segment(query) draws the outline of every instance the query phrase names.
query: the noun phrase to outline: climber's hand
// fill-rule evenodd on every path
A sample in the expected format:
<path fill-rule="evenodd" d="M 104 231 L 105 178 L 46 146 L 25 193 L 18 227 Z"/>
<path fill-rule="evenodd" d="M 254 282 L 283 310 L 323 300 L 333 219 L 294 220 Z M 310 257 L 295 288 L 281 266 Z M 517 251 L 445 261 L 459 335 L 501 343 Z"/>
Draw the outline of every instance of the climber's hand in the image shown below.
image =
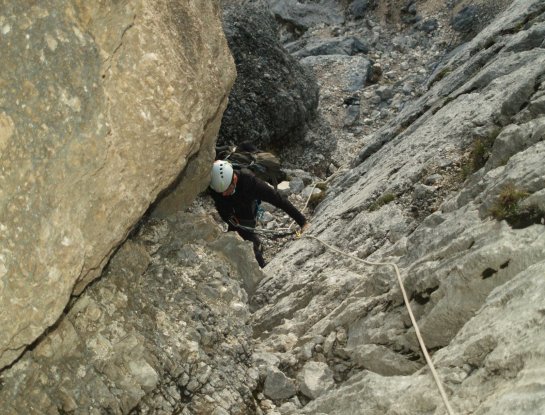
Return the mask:
<path fill-rule="evenodd" d="M 308 222 L 304 224 L 301 228 L 300 233 L 304 233 L 305 231 L 309 229 L 310 225 L 310 223 Z"/>

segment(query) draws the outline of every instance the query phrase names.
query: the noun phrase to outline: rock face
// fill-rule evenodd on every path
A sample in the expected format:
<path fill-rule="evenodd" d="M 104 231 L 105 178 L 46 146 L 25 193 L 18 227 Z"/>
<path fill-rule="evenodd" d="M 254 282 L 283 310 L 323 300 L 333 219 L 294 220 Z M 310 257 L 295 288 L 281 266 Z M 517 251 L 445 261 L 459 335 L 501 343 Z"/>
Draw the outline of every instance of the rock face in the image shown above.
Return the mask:
<path fill-rule="evenodd" d="M 218 140 L 221 143 L 239 143 L 245 141 L 251 141 L 259 147 L 267 149 L 274 148 L 289 147 L 302 141 L 309 123 L 315 116 L 318 103 L 318 85 L 309 71 L 298 63 L 283 47 L 278 41 L 276 23 L 269 10 L 261 5 L 245 3 L 227 7 L 224 13 L 224 22 L 225 32 L 236 63 L 237 71 L 237 78 L 229 99 L 229 104 L 224 114 Z"/>
<path fill-rule="evenodd" d="M 251 245 L 232 234 L 223 234 L 206 214 L 209 207 L 201 198 L 185 213 L 146 222 L 115 254 L 101 277 L 70 302 L 62 319 L 1 374 L 0 413 L 64 413 L 299 414 L 424 414 L 445 415 L 445 409 L 419 347 L 392 267 L 365 265 L 357 259 L 397 263 L 413 310 L 455 413 L 484 415 L 545 414 L 545 332 L 543 321 L 545 306 L 545 57 L 543 39 L 545 5 L 542 0 L 516 0 L 509 7 L 474 38 L 440 58 L 436 49 L 446 45 L 442 30 L 449 25 L 449 16 L 426 14 L 426 7 L 437 7 L 438 2 L 368 2 L 358 19 L 337 28 L 324 21 L 306 29 L 303 40 L 356 37 L 368 41 L 369 54 L 305 56 L 323 86 L 322 110 L 330 121 L 357 111 L 363 116 L 331 125 L 334 136 L 351 145 L 339 168 L 320 188 L 325 195 L 309 217 L 313 226 L 300 239 L 289 239 L 281 253 L 261 271 L 253 259 Z M 384 7 L 398 4 L 409 26 L 394 38 L 366 14 L 388 14 Z M 316 178 L 305 171 L 289 170 L 294 177 L 281 190 L 293 198 L 313 191 Z M 266 227 L 289 226 L 272 209 Z M 437 18 L 437 28 L 429 32 L 415 20 L 421 15 L 424 22 Z M 0 136 L 3 141 L 15 124 L 4 116 Z M 317 7 L 332 8 L 333 1 L 305 2 Z M 350 11 L 364 2 L 342 2 Z M 365 83 L 357 67 L 369 70 Z M 12 31 L 1 20 L 0 33 Z M 301 2 L 276 2 L 295 6 Z"/>
<path fill-rule="evenodd" d="M 251 369 L 251 328 L 249 324 L 248 293 L 262 275 L 253 257 L 251 245 L 231 234 L 220 234 L 220 230 L 210 218 L 194 214 L 181 214 L 165 220 L 154 219 L 148 223 L 115 254 L 101 279 L 88 288 L 73 304 L 63 319 L 33 351 L 27 353 L 3 374 L 0 395 L 1 414 L 59 413 L 93 414 L 152 413 L 251 413 L 255 406 L 251 392 L 256 387 L 257 375 Z M 247 275 L 247 280 L 237 280 L 234 275 Z"/>
<path fill-rule="evenodd" d="M 540 374 L 545 370 L 543 271 L 545 267 L 545 163 L 545 111 L 542 105 L 545 88 L 545 56 L 541 32 L 545 15 L 545 3 L 535 0 L 518 0 L 468 43 L 461 45 L 436 69 L 428 84 L 429 90 L 401 111 L 399 115 L 366 140 L 351 168 L 330 178 L 327 195 L 311 219 L 313 235 L 351 255 L 376 262 L 395 262 L 400 268 L 412 308 L 455 412 L 482 414 L 537 414 L 545 411 L 545 392 Z M 356 414 L 445 414 L 445 408 L 425 364 L 391 267 L 371 267 L 333 251 L 311 238 L 302 238 L 266 267 L 269 278 L 260 285 L 255 298 L 267 299 L 253 316 L 260 349 L 283 356 L 288 377 L 309 362 L 324 362 L 333 371 L 337 386 L 308 403 L 299 413 Z"/>
<path fill-rule="evenodd" d="M 4 63 L 0 79 L 0 247 L 0 368 L 10 363 L 30 344 L 57 320 L 73 292 L 78 293 L 99 274 L 113 251 L 162 190 L 172 183 L 185 168 L 184 187 L 189 199 L 205 187 L 214 139 L 234 76 L 234 68 L 220 26 L 218 1 L 181 2 L 158 0 L 138 0 L 112 3 L 57 0 L 43 4 L 3 0 L 0 7 L 0 54 Z M 143 376 L 147 377 L 148 370 L 142 365 Z M 187 170 L 189 160 L 194 160 L 193 167 Z"/>

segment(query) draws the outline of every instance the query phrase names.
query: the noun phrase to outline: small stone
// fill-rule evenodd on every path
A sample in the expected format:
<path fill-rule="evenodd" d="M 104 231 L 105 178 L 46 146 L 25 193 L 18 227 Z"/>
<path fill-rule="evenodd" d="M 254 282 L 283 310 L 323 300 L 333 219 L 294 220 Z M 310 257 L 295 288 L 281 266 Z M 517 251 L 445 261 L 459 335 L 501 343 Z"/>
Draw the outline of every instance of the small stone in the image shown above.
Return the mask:
<path fill-rule="evenodd" d="M 289 187 L 293 194 L 294 193 L 300 193 L 305 187 L 305 185 L 303 179 L 299 177 L 296 177 L 289 182 Z"/>
<path fill-rule="evenodd" d="M 424 182 L 427 185 L 434 185 L 440 182 L 443 178 L 443 176 L 439 174 L 434 174 L 427 177 Z"/>
<path fill-rule="evenodd" d="M 322 362 L 311 362 L 306 363 L 303 368 L 299 373 L 297 377 L 300 384 L 300 391 L 306 396 L 311 399 L 315 399 L 334 386 L 333 373 L 329 368 L 327 364 Z"/>
<path fill-rule="evenodd" d="M 265 396 L 274 400 L 287 399 L 295 395 L 297 391 L 295 385 L 294 381 L 286 376 L 283 372 L 276 368 L 268 368 L 263 391 Z"/>
<path fill-rule="evenodd" d="M 159 380 L 159 376 L 155 370 L 146 361 L 143 360 L 139 361 L 133 361 L 129 362 L 129 369 L 131 373 L 138 382 L 143 390 L 147 392 L 151 391 L 155 387 Z"/>
<path fill-rule="evenodd" d="M 198 381 L 194 379 L 187 384 L 186 389 L 191 392 L 195 392 L 199 387 L 200 385 Z"/>
<path fill-rule="evenodd" d="M 329 354 L 331 351 L 333 347 L 334 343 L 336 339 L 336 332 L 332 331 L 327 337 L 324 342 L 323 345 L 323 350 L 325 354 Z"/>
<path fill-rule="evenodd" d="M 307 360 L 311 359 L 312 357 L 315 344 L 314 342 L 306 342 L 301 349 L 301 352 L 300 352 L 302 359 Z"/>
<path fill-rule="evenodd" d="M 342 344 L 346 343 L 347 339 L 347 333 L 345 328 L 343 327 L 339 327 L 337 330 L 336 337 L 337 341 Z"/>
<path fill-rule="evenodd" d="M 310 197 L 314 198 L 320 195 L 322 192 L 321 190 L 315 187 L 311 186 L 307 186 L 302 192 L 301 194 L 304 198 L 308 198 Z"/>

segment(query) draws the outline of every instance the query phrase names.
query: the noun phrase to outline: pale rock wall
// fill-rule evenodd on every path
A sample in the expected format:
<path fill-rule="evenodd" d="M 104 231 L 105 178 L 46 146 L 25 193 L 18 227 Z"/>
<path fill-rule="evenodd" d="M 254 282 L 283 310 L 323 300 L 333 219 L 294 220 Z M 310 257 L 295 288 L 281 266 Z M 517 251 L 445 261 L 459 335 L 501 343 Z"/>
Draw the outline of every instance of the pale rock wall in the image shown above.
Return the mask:
<path fill-rule="evenodd" d="M 350 170 L 336 174 L 329 182 L 327 196 L 314 213 L 311 234 L 351 255 L 376 262 L 394 262 L 399 266 L 410 303 L 456 414 L 539 414 L 545 412 L 545 366 L 543 273 L 545 264 L 545 164 L 545 110 L 542 103 L 545 89 L 545 56 L 541 34 L 545 12 L 545 3 L 537 0 L 517 0 L 482 32 L 447 57 L 430 82 L 428 91 L 370 138 Z M 368 266 L 329 250 L 315 240 L 301 238 L 268 264 L 266 271 L 269 276 L 259 287 L 253 300 L 261 307 L 253 316 L 258 351 L 282 357 L 282 372 L 295 380 L 307 361 L 328 362 L 337 384 L 294 413 L 317 414 L 446 414 L 445 407 L 423 359 L 392 266 Z M 519 212 L 518 224 L 493 216 L 493 208 L 506 205 L 501 196 L 509 188 L 524 192 L 525 196 L 513 210 Z M 475 142 L 486 143 L 487 162 L 474 167 Z M 392 197 L 379 203 L 384 194 Z M 440 177 L 430 184 L 429 177 Z"/>
<path fill-rule="evenodd" d="M 161 191 L 172 183 L 186 167 L 189 159 L 201 160 L 183 180 L 188 200 L 206 186 L 208 166 L 214 156 L 212 145 L 234 76 L 234 66 L 221 29 L 218 2 L 207 0 L 186 2 L 159 0 L 130 0 L 114 2 L 95 2 L 56 0 L 47 3 L 3 0 L 0 4 L 0 52 L 3 68 L 0 74 L 0 316 L 0 367 L 10 364 L 30 344 L 57 320 L 73 292 L 78 293 L 101 272 L 110 255 Z"/>
<path fill-rule="evenodd" d="M 153 219 L 143 225 L 114 255 L 100 278 L 87 288 L 53 329 L 9 368 L 3 371 L 0 392 L 0 414 L 124 414 L 129 413 L 170 414 L 234 414 L 255 413 L 252 392 L 257 382 L 257 372 L 251 370 L 251 328 L 247 294 L 263 275 L 253 257 L 251 243 L 243 241 L 233 233 L 223 233 L 209 216 L 179 213 L 166 219 Z"/>

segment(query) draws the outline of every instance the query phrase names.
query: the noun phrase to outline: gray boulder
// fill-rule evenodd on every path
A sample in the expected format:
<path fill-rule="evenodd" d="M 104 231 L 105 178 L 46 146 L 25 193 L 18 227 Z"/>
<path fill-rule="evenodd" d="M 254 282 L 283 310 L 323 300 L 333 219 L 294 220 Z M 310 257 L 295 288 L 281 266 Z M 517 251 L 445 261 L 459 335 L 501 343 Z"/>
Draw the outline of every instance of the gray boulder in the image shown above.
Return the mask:
<path fill-rule="evenodd" d="M 278 369 L 273 367 L 268 369 L 265 380 L 263 392 L 265 396 L 273 400 L 281 400 L 291 398 L 296 394 L 297 390 L 295 386 L 295 382 Z"/>
<path fill-rule="evenodd" d="M 337 25 L 344 23 L 344 17 L 343 12 L 338 2 L 331 0 L 326 0 L 318 2 L 301 2 L 297 0 L 266 0 L 275 16 L 278 21 L 283 24 L 287 24 L 294 27 L 299 33 L 303 33 L 312 27 L 320 24 Z"/>
<path fill-rule="evenodd" d="M 286 45 L 286 49 L 296 57 L 299 58 L 303 58 L 309 56 L 332 55 L 343 55 L 352 56 L 359 53 L 365 54 L 369 52 L 369 47 L 363 43 L 360 39 L 353 37 L 322 39 L 305 42 L 297 42 Z"/>
<path fill-rule="evenodd" d="M 358 19 L 365 17 L 368 11 L 374 8 L 376 4 L 374 0 L 353 0 L 348 8 L 349 12 L 353 18 Z"/>
<path fill-rule="evenodd" d="M 278 41 L 275 20 L 267 9 L 257 4 L 244 4 L 237 6 L 227 7 L 224 12 L 224 27 L 230 48 L 234 56 L 237 70 L 237 79 L 229 97 L 229 104 L 223 116 L 218 142 L 223 144 L 249 141 L 262 148 L 289 146 L 297 143 L 302 140 L 307 129 L 307 125 L 315 116 L 318 103 L 318 86 L 312 74 L 285 51 Z"/>
<path fill-rule="evenodd" d="M 333 373 L 329 368 L 327 364 L 322 362 L 308 361 L 298 374 L 297 379 L 300 385 L 299 387 L 301 392 L 310 399 L 316 399 L 334 386 Z"/>

